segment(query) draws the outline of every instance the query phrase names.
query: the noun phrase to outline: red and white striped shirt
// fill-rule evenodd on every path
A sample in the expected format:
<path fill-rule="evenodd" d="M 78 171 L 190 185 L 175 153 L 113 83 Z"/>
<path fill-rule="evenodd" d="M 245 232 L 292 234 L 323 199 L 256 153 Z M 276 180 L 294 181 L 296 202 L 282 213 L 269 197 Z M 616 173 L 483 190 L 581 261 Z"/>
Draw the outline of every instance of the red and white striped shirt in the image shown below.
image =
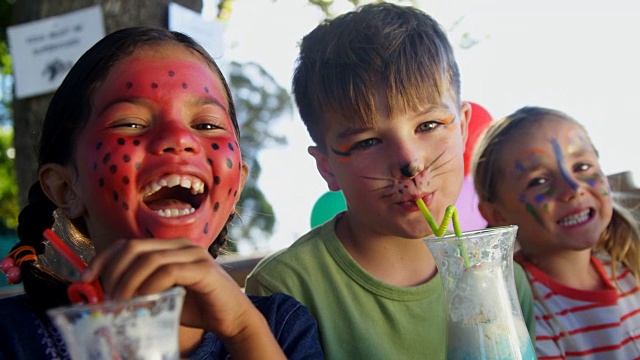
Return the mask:
<path fill-rule="evenodd" d="M 591 261 L 608 288 L 604 290 L 588 291 L 571 288 L 556 281 L 529 262 L 518 256 L 514 259 L 523 266 L 533 290 L 536 325 L 536 352 L 539 360 L 572 359 L 625 359 L 640 359 L 640 289 L 636 280 L 628 269 L 622 268 L 616 272 L 618 288 L 611 279 L 611 265 L 608 254 L 592 256 Z"/>

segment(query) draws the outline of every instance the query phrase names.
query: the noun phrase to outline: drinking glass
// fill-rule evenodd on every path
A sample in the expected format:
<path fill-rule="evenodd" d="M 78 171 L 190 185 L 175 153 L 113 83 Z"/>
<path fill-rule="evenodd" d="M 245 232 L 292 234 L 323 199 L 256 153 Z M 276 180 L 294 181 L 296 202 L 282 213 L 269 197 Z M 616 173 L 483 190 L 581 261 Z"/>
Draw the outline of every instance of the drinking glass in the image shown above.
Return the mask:
<path fill-rule="evenodd" d="M 48 310 L 48 315 L 61 334 L 72 359 L 156 359 L 160 360 L 179 359 L 178 333 L 180 316 L 186 290 L 180 287 L 175 287 L 160 293 L 137 297 L 124 301 L 108 301 L 98 304 L 65 306 Z"/>
<path fill-rule="evenodd" d="M 447 360 L 480 359 L 537 359 L 523 317 L 515 286 L 513 268 L 513 249 L 517 226 L 503 226 L 462 233 L 460 237 L 452 234 L 441 237 L 425 238 L 425 242 L 433 254 L 442 280 L 448 312 L 447 331 Z"/>

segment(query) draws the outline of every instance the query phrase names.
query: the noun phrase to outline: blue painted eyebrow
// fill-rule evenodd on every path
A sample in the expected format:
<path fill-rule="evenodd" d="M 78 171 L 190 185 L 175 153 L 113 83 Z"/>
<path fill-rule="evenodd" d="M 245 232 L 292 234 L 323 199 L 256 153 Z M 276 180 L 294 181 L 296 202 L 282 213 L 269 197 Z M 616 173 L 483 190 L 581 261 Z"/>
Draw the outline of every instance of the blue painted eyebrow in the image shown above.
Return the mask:
<path fill-rule="evenodd" d="M 571 187 L 574 191 L 577 190 L 578 186 L 571 178 L 567 171 L 567 170 L 563 163 L 564 156 L 561 149 L 559 143 L 558 145 L 557 139 L 553 138 L 551 141 L 552 147 L 557 160 L 558 167 L 560 170 L 563 177 Z"/>

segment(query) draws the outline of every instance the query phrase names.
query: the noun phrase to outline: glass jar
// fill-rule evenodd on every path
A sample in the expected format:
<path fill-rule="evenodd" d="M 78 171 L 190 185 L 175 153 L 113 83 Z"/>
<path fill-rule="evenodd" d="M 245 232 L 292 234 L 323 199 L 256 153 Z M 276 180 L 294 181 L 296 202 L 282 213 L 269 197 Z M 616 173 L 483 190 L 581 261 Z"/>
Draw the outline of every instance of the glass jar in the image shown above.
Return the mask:
<path fill-rule="evenodd" d="M 490 228 L 462 233 L 460 237 L 452 234 L 441 237 L 426 238 L 425 242 L 433 254 L 443 285 L 448 312 L 447 331 L 447 360 L 475 359 L 537 359 L 521 310 L 515 286 L 513 267 L 513 250 L 517 226 L 507 226 Z"/>

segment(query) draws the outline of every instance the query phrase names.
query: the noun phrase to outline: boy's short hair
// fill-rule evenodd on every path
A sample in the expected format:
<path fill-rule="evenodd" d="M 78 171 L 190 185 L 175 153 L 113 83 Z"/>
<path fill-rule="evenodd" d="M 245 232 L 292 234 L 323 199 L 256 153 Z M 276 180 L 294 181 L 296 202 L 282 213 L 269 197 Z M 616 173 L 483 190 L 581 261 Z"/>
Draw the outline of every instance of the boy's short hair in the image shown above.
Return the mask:
<path fill-rule="evenodd" d="M 424 103 L 440 104 L 445 94 L 450 95 L 459 105 L 460 99 L 460 76 L 451 45 L 443 29 L 433 18 L 416 8 L 385 3 L 364 5 L 356 10 L 323 22 L 302 39 L 292 83 L 294 96 L 302 119 L 313 141 L 323 150 L 325 146 L 322 123 L 337 115 L 351 122 L 362 124 L 374 124 L 378 116 L 374 100 L 387 101 L 389 118 L 399 112 L 420 110 Z"/>

